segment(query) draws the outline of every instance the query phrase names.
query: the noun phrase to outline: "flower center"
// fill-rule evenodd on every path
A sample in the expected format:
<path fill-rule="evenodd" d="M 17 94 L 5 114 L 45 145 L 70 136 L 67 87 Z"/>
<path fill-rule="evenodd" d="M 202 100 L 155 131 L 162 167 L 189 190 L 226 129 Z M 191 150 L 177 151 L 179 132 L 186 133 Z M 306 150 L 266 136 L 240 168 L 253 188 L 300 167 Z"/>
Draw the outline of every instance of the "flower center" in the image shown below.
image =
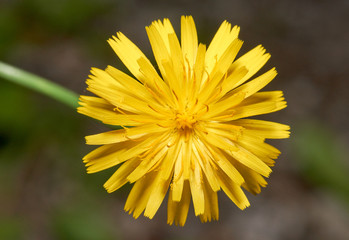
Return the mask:
<path fill-rule="evenodd" d="M 187 113 L 188 112 L 183 112 L 185 113 L 177 113 L 175 118 L 176 124 L 177 129 L 188 130 L 192 129 L 196 123 L 197 121 L 196 117 L 192 115 Z"/>

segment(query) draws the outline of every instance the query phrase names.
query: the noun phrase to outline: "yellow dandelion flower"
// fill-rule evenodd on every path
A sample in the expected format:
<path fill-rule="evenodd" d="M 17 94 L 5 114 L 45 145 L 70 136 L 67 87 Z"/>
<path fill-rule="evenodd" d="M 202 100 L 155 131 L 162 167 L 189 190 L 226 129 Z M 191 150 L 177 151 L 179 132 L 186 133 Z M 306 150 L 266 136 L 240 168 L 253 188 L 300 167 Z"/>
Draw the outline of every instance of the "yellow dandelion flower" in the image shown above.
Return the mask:
<path fill-rule="evenodd" d="M 88 90 L 97 96 L 81 96 L 78 112 L 99 120 L 106 124 L 122 126 L 124 128 L 85 137 L 87 144 L 102 145 L 82 158 L 89 174 L 122 164 L 104 185 L 108 192 L 113 192 L 127 183 L 134 184 L 125 205 L 125 210 L 131 212 L 136 219 L 143 211 L 146 217 L 153 218 L 168 192 L 168 224 L 185 225 L 190 203 L 192 198 L 195 214 L 204 222 L 219 219 L 217 191 L 222 190 L 241 209 L 248 207 L 249 203 L 242 188 L 254 194 L 258 194 L 267 183 L 264 178 L 269 176 L 275 160 L 280 153 L 277 149 L 266 143 L 264 139 L 279 139 L 289 137 L 289 126 L 267 121 L 245 118 L 277 111 L 286 107 L 282 91 L 259 91 L 277 75 L 275 68 L 249 81 L 271 56 L 259 45 L 235 61 L 236 56 L 242 45 L 242 41 L 238 39 L 239 27 L 224 21 L 208 47 L 198 43 L 196 28 L 192 16 L 182 16 L 181 21 L 181 37 L 179 41 L 169 20 L 155 21 L 146 29 L 159 71 L 155 69 L 139 48 L 120 32 L 107 41 L 134 77 L 128 75 L 113 67 L 109 66 L 104 70 L 93 68 L 87 82 Z"/>

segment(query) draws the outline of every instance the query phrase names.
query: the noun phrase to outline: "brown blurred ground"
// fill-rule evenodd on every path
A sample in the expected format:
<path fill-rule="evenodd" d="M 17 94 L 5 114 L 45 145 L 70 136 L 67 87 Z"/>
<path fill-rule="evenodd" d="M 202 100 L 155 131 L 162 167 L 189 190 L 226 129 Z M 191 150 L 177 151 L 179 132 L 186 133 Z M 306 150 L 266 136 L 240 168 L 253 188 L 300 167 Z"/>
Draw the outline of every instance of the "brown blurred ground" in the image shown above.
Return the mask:
<path fill-rule="evenodd" d="M 154 20 L 169 17 L 179 34 L 180 15 L 193 15 L 196 22 L 200 41 L 208 44 L 222 21 L 226 20 L 241 27 L 240 38 L 245 41 L 241 54 L 261 43 L 272 56 L 264 70 L 276 65 L 279 75 L 266 89 L 279 89 L 284 91 L 289 108 L 264 118 L 292 125 L 292 134 L 290 139 L 273 142 L 282 152 L 266 189 L 258 196 L 248 195 L 252 206 L 244 211 L 239 211 L 225 195 L 220 193 L 220 221 L 211 223 L 201 224 L 191 209 L 187 223 L 183 228 L 166 225 L 166 207 L 163 206 L 152 221 L 141 216 L 137 221 L 122 210 L 129 190 L 127 187 L 113 194 L 107 194 L 101 187 L 112 171 L 90 175 L 86 174 L 81 159 L 90 149 L 84 145 L 84 136 L 105 130 L 103 126 L 82 116 L 52 100 L 31 91 L 0 80 L 0 106 L 2 110 L 0 121 L 0 239 L 236 239 L 241 240 L 334 239 L 342 240 L 349 239 L 349 199 L 348 162 L 349 128 L 347 123 L 349 115 L 349 0 L 265 1 L 224 0 L 208 1 L 126 1 L 98 0 L 50 1 L 36 0 L 8 1 L 0 0 L 0 60 L 28 70 L 59 83 L 79 93 L 85 93 L 85 81 L 91 67 L 105 68 L 108 64 L 125 69 L 105 41 L 117 31 L 121 31 L 132 40 L 151 58 L 151 51 L 144 28 Z"/>

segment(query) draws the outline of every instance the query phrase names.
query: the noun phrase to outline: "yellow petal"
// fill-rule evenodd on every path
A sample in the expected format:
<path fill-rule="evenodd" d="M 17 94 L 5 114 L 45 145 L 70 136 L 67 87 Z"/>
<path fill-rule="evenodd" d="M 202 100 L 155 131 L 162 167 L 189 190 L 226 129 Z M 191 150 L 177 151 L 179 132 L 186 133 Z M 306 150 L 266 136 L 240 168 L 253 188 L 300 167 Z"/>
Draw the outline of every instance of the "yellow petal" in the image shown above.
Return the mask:
<path fill-rule="evenodd" d="M 194 69 L 193 84 L 192 88 L 193 90 L 192 95 L 190 99 L 193 101 L 195 101 L 196 100 L 198 96 L 197 96 L 201 88 L 202 84 L 203 77 L 206 70 L 205 67 L 205 59 L 206 49 L 206 45 L 200 44 L 198 48 L 195 62 Z"/>
<path fill-rule="evenodd" d="M 244 183 L 244 179 L 232 163 L 227 160 L 226 155 L 224 155 L 219 149 L 215 149 L 216 154 L 217 152 L 216 159 L 216 163 L 219 168 L 236 184 L 240 186 L 240 185 Z"/>
<path fill-rule="evenodd" d="M 127 177 L 140 163 L 141 162 L 139 158 L 134 158 L 127 161 L 120 166 L 116 171 L 108 180 L 104 185 L 104 188 L 110 193 L 117 190 L 118 189 L 128 182 Z"/>
<path fill-rule="evenodd" d="M 147 217 L 151 219 L 153 218 L 160 206 L 166 194 L 170 184 L 171 179 L 169 178 L 166 180 L 161 179 L 158 175 L 157 178 L 154 183 L 155 187 L 153 187 L 153 188 L 146 206 L 144 214 Z"/>
<path fill-rule="evenodd" d="M 140 125 L 144 123 L 154 123 L 154 117 L 148 115 L 136 114 L 125 114 L 126 111 L 118 108 L 112 105 L 104 99 L 95 97 L 85 96 L 80 96 L 80 107 L 77 108 L 78 112 L 101 121 L 106 124 L 121 126 L 136 126 Z M 157 124 L 162 125 L 166 125 L 167 119 L 163 120 L 158 119 Z"/>
<path fill-rule="evenodd" d="M 233 202 L 242 210 L 249 206 L 250 206 L 250 204 L 246 196 L 242 190 L 240 185 L 237 184 L 230 178 L 224 173 L 222 171 L 218 171 L 217 174 L 219 183 L 222 189 Z"/>
<path fill-rule="evenodd" d="M 234 85 L 233 84 L 231 89 L 232 89 L 240 85 L 250 78 L 251 77 L 259 70 L 263 67 L 270 57 L 270 54 L 265 54 L 265 49 L 260 45 L 259 45 L 253 49 L 239 58 L 235 61 L 234 62 L 229 69 L 229 72 L 233 72 L 237 69 L 241 68 L 242 67 L 247 69 L 248 73 L 242 78 L 238 81 L 236 81 Z"/>
<path fill-rule="evenodd" d="M 105 71 L 111 76 L 113 77 L 113 79 L 121 85 L 123 90 L 128 92 L 131 96 L 137 97 L 144 100 L 145 101 L 150 102 L 154 102 L 156 101 L 146 87 L 138 81 L 119 70 L 111 66 L 108 66 Z M 143 57 L 143 61 L 147 61 L 144 59 Z M 137 64 L 138 62 L 140 60 L 137 60 Z"/>
<path fill-rule="evenodd" d="M 183 145 L 182 150 L 183 168 L 183 177 L 188 180 L 190 177 L 190 173 L 191 169 L 190 166 L 192 158 L 192 136 L 189 136 L 188 139 L 184 139 L 184 137 L 182 137 Z"/>
<path fill-rule="evenodd" d="M 233 141 L 237 141 L 239 140 L 241 136 L 243 131 L 243 127 L 235 125 L 229 124 L 220 123 L 214 122 L 209 122 L 205 123 L 205 128 L 207 132 L 211 132 L 231 140 Z"/>
<path fill-rule="evenodd" d="M 159 125 L 152 124 L 148 124 L 150 125 L 144 125 L 136 127 L 124 129 L 115 130 L 88 136 L 86 136 L 86 144 L 93 145 L 111 144 L 114 143 L 123 142 L 129 140 L 135 140 L 149 134 L 160 133 L 165 131 L 165 129 L 158 126 Z"/>
<path fill-rule="evenodd" d="M 98 148 L 92 151 L 83 158 L 83 162 L 84 162 L 87 168 L 87 173 L 92 173 L 96 172 L 112 167 L 125 161 L 129 159 L 130 158 L 120 156 L 121 153 L 125 152 L 125 148 L 128 147 L 128 143 L 123 143 L 119 144 L 115 144 L 105 145 Z"/>
<path fill-rule="evenodd" d="M 178 154 L 176 152 L 176 158 L 174 168 L 174 174 L 172 184 L 173 193 L 172 196 L 172 200 L 177 202 L 181 201 L 183 190 L 184 182 L 184 178 L 183 171 L 184 173 L 183 154 L 182 155 L 183 147 L 183 141 L 180 140 L 177 144 L 178 144 L 177 148 Z"/>
<path fill-rule="evenodd" d="M 108 85 L 99 83 L 104 77 L 95 73 L 97 77 L 90 76 L 90 79 L 87 80 L 88 87 L 87 89 L 91 92 L 105 99 L 116 107 L 118 107 L 124 110 L 134 113 L 138 113 L 138 114 L 142 113 L 145 115 L 151 115 L 160 117 L 164 114 L 168 114 L 169 109 L 159 104 L 154 101 L 148 102 L 144 99 L 140 98 L 133 93 L 131 89 L 125 90 L 115 85 Z"/>
<path fill-rule="evenodd" d="M 114 106 L 104 99 L 102 98 L 90 96 L 86 96 L 82 95 L 79 97 L 79 101 L 81 101 L 81 102 L 94 107 L 96 108 L 100 108 L 112 111 L 114 108 Z"/>
<path fill-rule="evenodd" d="M 134 76 L 143 83 L 145 83 L 148 81 L 144 77 L 140 70 L 138 63 L 137 64 L 138 59 L 143 58 L 150 63 L 149 61 L 139 48 L 133 43 L 124 35 L 122 33 L 118 32 L 116 38 L 114 35 L 113 39 L 109 39 L 108 42 L 111 46 L 120 59 Z"/>
<path fill-rule="evenodd" d="M 190 187 L 193 200 L 193 203 L 196 217 L 197 216 L 203 214 L 205 209 L 204 194 L 204 192 L 202 186 L 202 181 L 203 183 L 201 169 L 197 161 L 192 161 L 192 169 L 190 177 Z"/>
<path fill-rule="evenodd" d="M 164 18 L 163 22 L 160 21 L 162 20 L 154 21 L 153 21 L 150 27 L 152 27 L 157 30 L 157 31 L 167 50 L 168 50 L 169 53 L 171 49 L 170 50 L 168 35 L 170 34 L 174 34 L 175 32 L 171 23 L 168 18 Z"/>
<path fill-rule="evenodd" d="M 253 154 L 264 162 L 269 166 L 274 166 L 275 162 L 273 159 L 275 159 L 279 156 L 280 152 L 275 148 L 268 144 L 264 143 L 264 138 L 259 141 L 249 141 L 244 137 L 240 139 L 239 140 L 238 145 L 242 146 L 244 148 Z"/>
<path fill-rule="evenodd" d="M 165 98 L 167 100 L 166 103 L 170 103 L 172 101 L 171 96 L 170 90 L 168 87 L 160 77 L 150 63 L 144 58 L 140 58 L 137 62 L 139 64 L 140 70 L 144 76 L 147 80 L 147 81 L 146 85 L 157 95 L 157 99 Z M 163 105 L 155 104 L 155 105 L 157 109 L 161 109 L 162 111 L 166 111 L 166 109 L 164 109 Z"/>
<path fill-rule="evenodd" d="M 219 217 L 218 200 L 217 192 L 212 191 L 212 190 L 209 186 L 205 180 L 204 181 L 203 185 L 204 193 L 205 211 L 204 212 L 201 216 L 200 214 L 200 220 L 203 222 L 205 222 L 213 220 L 218 220 Z"/>
<path fill-rule="evenodd" d="M 207 67 L 207 71 L 210 73 L 217 62 L 228 47 L 238 36 L 240 28 L 237 26 L 233 26 L 235 27 L 231 28 L 231 24 L 225 21 L 221 24 L 221 25 L 210 44 L 207 50 L 205 62 Z"/>
<path fill-rule="evenodd" d="M 193 69 L 195 60 L 197 54 L 198 44 L 197 34 L 195 24 L 193 19 L 192 16 L 182 16 L 181 19 L 181 44 L 183 53 L 183 57 L 188 60 L 189 66 L 189 68 Z"/>
<path fill-rule="evenodd" d="M 251 135 L 248 133 L 244 132 L 243 136 L 239 139 L 239 144 L 242 143 L 249 146 L 254 149 L 254 150 L 264 154 L 273 159 L 275 159 L 279 156 L 280 152 L 279 150 L 272 146 L 264 142 L 264 138 L 261 138 L 255 135 Z"/>
<path fill-rule="evenodd" d="M 245 98 L 245 92 L 239 92 L 223 100 L 213 104 L 209 105 L 209 110 L 203 117 L 203 119 L 209 119 L 215 116 L 220 115 L 225 115 L 227 110 L 229 109 L 233 109 L 236 105 L 240 104 Z"/>
<path fill-rule="evenodd" d="M 175 33 L 172 33 L 168 35 L 168 36 L 170 51 L 172 63 L 173 68 L 176 69 L 177 76 L 180 80 L 181 77 L 183 80 L 183 81 L 187 80 L 184 72 L 185 67 L 184 64 L 183 53 L 177 37 Z"/>
<path fill-rule="evenodd" d="M 173 201 L 173 190 L 171 187 L 168 199 L 168 218 L 167 223 L 171 225 L 174 223 L 177 225 L 184 226 L 185 223 L 187 218 L 191 197 L 190 189 L 188 181 L 184 181 L 183 192 L 183 197 L 182 197 L 180 202 L 177 202 Z"/>
<path fill-rule="evenodd" d="M 184 182 L 185 182 L 183 174 L 182 174 L 175 178 L 174 176 L 174 179 L 172 183 L 173 194 L 172 195 L 172 200 L 177 202 L 181 201 L 181 200 L 183 196 L 183 192 Z M 176 164 L 180 164 L 183 162 L 181 161 L 176 161 L 175 170 L 175 174 L 176 172 L 176 167 L 181 169 L 182 171 L 182 167 L 177 167 L 178 165 Z"/>
<path fill-rule="evenodd" d="M 206 162 L 210 162 L 212 161 L 211 165 L 212 165 L 215 171 L 216 171 L 218 167 L 222 169 L 233 181 L 239 185 L 241 185 L 244 181 L 244 180 L 240 174 L 233 165 L 229 162 L 224 154 L 219 149 L 212 146 L 205 146 L 202 142 L 198 141 L 194 141 L 197 147 L 195 148 L 200 149 L 200 155 L 203 161 Z M 211 190 L 216 191 L 220 190 L 219 185 L 215 185 L 211 184 L 211 182 L 210 178 L 213 178 L 214 182 L 216 182 L 216 178 L 215 173 L 212 177 L 209 175 L 213 173 L 207 174 L 209 173 L 205 172 L 205 173 L 210 185 L 213 186 Z M 205 170 L 206 166 L 202 168 Z M 210 168 L 206 170 L 213 169 L 211 168 Z"/>
<path fill-rule="evenodd" d="M 239 107 L 253 104 L 258 103 L 270 101 L 268 102 L 280 102 L 285 100 L 283 96 L 283 92 L 281 91 L 265 91 L 263 92 L 258 92 L 247 98 L 239 105 Z"/>
<path fill-rule="evenodd" d="M 86 155 L 83 160 L 86 164 L 88 173 L 92 173 L 100 171 L 111 167 L 137 156 L 145 151 L 150 148 L 150 142 L 154 139 L 148 138 L 143 141 L 139 142 L 132 141 L 128 141 L 115 144 L 105 145 L 98 148 Z"/>
<path fill-rule="evenodd" d="M 196 141 L 194 141 L 192 146 L 193 152 L 193 161 L 197 161 L 198 162 L 206 177 L 213 191 L 217 191 L 221 188 L 216 178 L 215 170 L 212 166 L 212 161 L 209 155 L 206 151 L 201 151 L 202 146 Z"/>
<path fill-rule="evenodd" d="M 160 30 L 161 32 L 160 34 L 158 25 L 159 26 L 163 25 L 161 23 L 153 22 L 151 26 L 146 27 L 146 31 L 153 51 L 154 55 L 156 61 L 163 78 L 166 83 L 168 81 L 167 76 L 163 69 L 162 64 L 163 61 L 166 61 L 171 62 L 169 48 L 165 45 L 168 44 L 168 32 L 167 34 Z"/>
<path fill-rule="evenodd" d="M 168 144 L 167 146 L 169 147 L 168 153 L 165 157 L 163 161 L 163 163 L 160 167 L 160 171 L 159 176 L 160 174 L 161 179 L 165 180 L 171 178 L 172 175 L 174 170 L 174 165 L 178 157 L 179 151 L 180 149 L 179 144 L 174 144 L 176 145 L 172 146 Z M 177 142 L 177 140 L 173 140 L 170 136 L 169 144 L 171 141 L 176 142 Z"/>
<path fill-rule="evenodd" d="M 287 106 L 285 101 L 279 100 L 281 101 L 274 102 L 276 101 L 269 101 L 256 103 L 248 105 L 240 105 L 236 107 L 233 111 L 232 115 L 229 117 L 222 118 L 219 120 L 225 121 L 229 121 L 238 119 L 252 116 L 265 114 L 281 110 Z"/>
<path fill-rule="evenodd" d="M 240 146 L 238 146 L 239 150 L 237 151 L 229 151 L 231 152 L 226 151 L 226 152 L 239 162 L 260 174 L 266 177 L 268 177 L 271 172 L 271 170 L 264 162 L 254 155 L 245 149 Z"/>
<path fill-rule="evenodd" d="M 233 124 L 239 125 L 244 127 L 249 134 L 263 137 L 264 138 L 278 139 L 279 138 L 288 138 L 290 134 L 289 129 L 290 131 L 290 127 L 287 125 L 274 122 L 260 120 L 250 119 L 241 119 L 233 121 Z"/>
<path fill-rule="evenodd" d="M 214 67 L 210 73 L 210 77 L 212 80 L 210 84 L 217 85 L 213 83 L 218 83 L 226 73 L 228 69 L 231 65 L 239 51 L 243 43 L 242 41 L 236 38 L 229 44 L 216 63 Z M 216 77 L 217 81 L 214 81 Z"/>
<path fill-rule="evenodd" d="M 272 69 L 260 76 L 241 86 L 235 89 L 230 93 L 231 95 L 235 94 L 239 92 L 244 92 L 246 98 L 250 96 L 258 91 L 264 87 L 274 79 L 277 74 L 277 73 L 274 67 Z"/>
<path fill-rule="evenodd" d="M 105 100 L 101 98 L 86 96 L 80 96 L 80 107 L 76 108 L 78 112 L 101 121 L 106 124 L 115 125 L 121 126 L 119 125 L 133 126 L 140 125 L 140 123 L 130 119 L 130 117 L 116 112 L 114 111 L 115 107 L 111 104 Z M 132 117 L 136 119 L 138 117 Z"/>
<path fill-rule="evenodd" d="M 221 93 L 217 96 L 217 101 L 221 99 L 224 95 L 235 87 L 237 82 L 241 81 L 246 75 L 248 72 L 248 70 L 243 66 L 238 68 L 233 69 L 231 73 L 225 78 L 223 80 L 221 85 L 222 89 Z"/>
<path fill-rule="evenodd" d="M 238 52 L 242 45 L 242 41 L 238 39 L 235 39 L 227 48 L 220 57 L 211 72 L 207 72 L 209 73 L 209 78 L 206 79 L 202 84 L 203 84 L 203 88 L 198 97 L 200 101 L 205 102 L 209 101 L 209 98 L 211 101 L 216 99 L 211 97 L 213 96 L 217 96 L 217 88 L 218 84 L 222 81 L 223 76 L 225 75 L 228 68 L 229 67 L 236 56 Z"/>
<path fill-rule="evenodd" d="M 136 168 L 134 170 L 128 177 L 128 180 L 132 183 L 139 180 L 141 178 L 148 172 L 152 172 L 149 170 L 155 165 L 156 165 L 163 160 L 167 153 L 166 141 L 164 139 L 164 142 L 160 145 L 151 149 L 152 150 L 146 157 L 142 159 L 142 163 Z M 157 141 L 156 145 L 160 143 L 158 142 Z"/>
<path fill-rule="evenodd" d="M 154 181 L 156 176 L 156 173 L 152 172 L 152 173 L 148 174 L 141 179 L 135 183 L 131 191 L 128 196 L 124 209 L 130 213 L 130 215 L 133 211 L 133 216 L 134 218 L 138 218 L 145 208 L 148 202 L 150 195 L 154 188 L 158 187 L 154 185 Z"/>
<path fill-rule="evenodd" d="M 223 149 L 231 151 L 236 151 L 237 149 L 234 143 L 228 139 L 216 134 L 212 132 L 202 133 L 198 131 L 196 131 L 197 134 L 200 138 L 203 141 L 208 145 L 212 145 L 221 149 Z"/>
<path fill-rule="evenodd" d="M 242 185 L 245 189 L 253 194 L 259 194 L 261 191 L 261 187 L 265 187 L 267 184 L 267 183 L 263 177 L 258 173 L 243 165 L 244 164 L 237 163 L 236 166 L 239 170 L 240 174 L 241 173 L 245 180 L 245 183 Z"/>

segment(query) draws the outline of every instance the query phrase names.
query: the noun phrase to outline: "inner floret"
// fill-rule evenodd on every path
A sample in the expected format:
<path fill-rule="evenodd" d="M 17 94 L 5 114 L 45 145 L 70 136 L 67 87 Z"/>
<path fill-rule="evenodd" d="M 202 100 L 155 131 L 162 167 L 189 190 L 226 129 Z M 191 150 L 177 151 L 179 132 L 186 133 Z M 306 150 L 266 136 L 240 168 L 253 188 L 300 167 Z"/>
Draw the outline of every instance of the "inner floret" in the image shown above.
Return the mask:
<path fill-rule="evenodd" d="M 195 125 L 197 121 L 196 117 L 193 115 L 187 112 L 182 112 L 184 113 L 177 113 L 175 118 L 176 124 L 176 126 L 178 130 L 192 130 Z"/>

